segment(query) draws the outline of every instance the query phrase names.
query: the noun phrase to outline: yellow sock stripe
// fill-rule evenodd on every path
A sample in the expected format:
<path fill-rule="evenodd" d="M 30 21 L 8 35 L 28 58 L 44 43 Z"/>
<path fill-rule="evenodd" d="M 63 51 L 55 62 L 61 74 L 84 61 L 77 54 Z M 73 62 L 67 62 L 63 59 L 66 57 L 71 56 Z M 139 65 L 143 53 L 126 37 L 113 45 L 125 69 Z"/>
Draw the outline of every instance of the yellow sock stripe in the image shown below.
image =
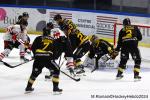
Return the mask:
<path fill-rule="evenodd" d="M 140 72 L 140 69 L 138 68 L 134 68 L 135 73 L 136 72 Z"/>
<path fill-rule="evenodd" d="M 125 70 L 120 67 L 118 67 L 118 71 L 123 72 Z"/>
<path fill-rule="evenodd" d="M 29 79 L 29 83 L 33 84 L 35 80 Z"/>
<path fill-rule="evenodd" d="M 52 80 L 54 82 L 59 82 L 59 78 L 57 78 L 53 77 Z"/>

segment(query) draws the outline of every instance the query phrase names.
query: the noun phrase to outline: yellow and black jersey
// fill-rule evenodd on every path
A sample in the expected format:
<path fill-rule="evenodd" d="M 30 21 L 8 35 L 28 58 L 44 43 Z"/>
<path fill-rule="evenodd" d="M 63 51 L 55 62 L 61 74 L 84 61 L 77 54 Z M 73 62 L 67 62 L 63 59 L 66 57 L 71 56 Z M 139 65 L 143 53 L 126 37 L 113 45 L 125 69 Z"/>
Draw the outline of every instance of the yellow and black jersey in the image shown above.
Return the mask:
<path fill-rule="evenodd" d="M 58 26 L 59 25 L 61 30 L 65 32 L 66 36 L 68 36 L 71 32 L 71 34 L 74 33 L 75 33 L 75 32 L 77 28 L 77 27 L 71 20 L 63 19 L 63 21 L 61 22 L 59 22 Z"/>
<path fill-rule="evenodd" d="M 118 50 L 118 52 L 122 45 L 126 46 L 124 45 L 129 45 L 133 46 L 131 45 L 137 46 L 138 45 L 138 41 L 142 40 L 142 36 L 140 31 L 137 26 L 131 25 L 127 25 L 129 26 L 126 26 L 120 30 L 118 39 L 117 48 L 116 50 Z"/>
<path fill-rule="evenodd" d="M 81 45 L 86 41 L 89 39 L 86 35 L 81 34 L 83 33 L 77 33 L 79 34 L 75 34 L 69 35 L 69 38 L 71 42 L 71 45 L 73 49 L 74 50 Z"/>
<path fill-rule="evenodd" d="M 102 39 L 96 39 L 96 40 L 92 42 L 90 49 L 89 56 L 91 58 L 93 58 L 95 54 L 100 55 L 108 54 L 112 53 L 114 49 L 113 45 L 106 41 Z"/>
<path fill-rule="evenodd" d="M 52 37 L 46 36 L 40 36 L 36 37 L 36 38 L 33 43 L 31 48 L 34 55 L 34 58 L 36 59 L 47 60 L 45 59 L 49 60 L 53 58 L 54 46 L 53 47 L 54 43 L 54 39 Z"/>
<path fill-rule="evenodd" d="M 61 52 L 65 52 L 68 56 L 69 57 L 73 56 L 72 55 L 70 48 L 68 44 L 67 39 L 63 38 L 55 39 L 53 37 L 49 36 L 38 36 L 34 41 L 31 48 L 34 55 L 34 58 L 40 60 L 47 60 L 58 59 L 58 57 L 63 53 Z"/>
<path fill-rule="evenodd" d="M 71 45 L 73 50 L 83 43 L 83 40 L 84 42 L 87 38 L 88 39 L 86 35 L 85 35 L 77 29 L 77 26 L 70 20 L 64 19 L 63 21 L 59 23 L 60 28 L 63 32 L 64 30 L 64 32 L 66 35 L 67 36 L 68 36 L 71 42 Z"/>

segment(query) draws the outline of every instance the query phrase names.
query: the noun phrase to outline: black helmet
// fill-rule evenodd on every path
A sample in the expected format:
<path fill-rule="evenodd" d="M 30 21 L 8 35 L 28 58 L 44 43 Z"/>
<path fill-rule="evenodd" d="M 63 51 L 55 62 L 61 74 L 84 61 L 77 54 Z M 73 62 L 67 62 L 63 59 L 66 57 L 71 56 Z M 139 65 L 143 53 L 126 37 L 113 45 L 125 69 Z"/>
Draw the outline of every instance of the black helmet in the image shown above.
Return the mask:
<path fill-rule="evenodd" d="M 47 27 L 48 27 L 52 29 L 54 28 L 54 26 L 52 22 L 48 22 L 50 23 L 47 23 Z"/>
<path fill-rule="evenodd" d="M 23 12 L 22 16 L 25 17 L 29 17 L 29 14 L 27 12 Z"/>
<path fill-rule="evenodd" d="M 56 21 L 60 19 L 62 19 L 62 18 L 60 14 L 58 14 L 54 16 L 54 20 Z"/>
<path fill-rule="evenodd" d="M 53 29 L 54 28 L 54 26 L 52 22 L 47 23 L 46 27 L 43 28 L 43 36 L 47 36 L 51 34 L 51 29 Z M 46 28 L 47 27 L 47 28 Z"/>
<path fill-rule="evenodd" d="M 20 25 L 23 25 L 28 26 L 28 22 L 25 20 L 21 19 L 20 21 Z"/>
<path fill-rule="evenodd" d="M 123 25 L 125 26 L 126 25 L 131 25 L 131 22 L 129 18 L 125 18 L 123 21 Z"/>

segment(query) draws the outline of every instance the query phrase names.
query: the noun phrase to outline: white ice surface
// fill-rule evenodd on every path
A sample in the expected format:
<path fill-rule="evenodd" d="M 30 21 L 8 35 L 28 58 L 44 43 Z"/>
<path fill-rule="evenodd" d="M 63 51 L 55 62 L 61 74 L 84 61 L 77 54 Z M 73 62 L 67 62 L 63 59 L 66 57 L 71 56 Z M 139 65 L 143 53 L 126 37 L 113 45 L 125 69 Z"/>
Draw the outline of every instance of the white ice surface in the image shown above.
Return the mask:
<path fill-rule="evenodd" d="M 144 62 L 143 61 L 142 66 L 146 66 L 146 68 L 142 68 L 140 76 L 141 74 L 142 78 L 142 81 L 138 82 L 134 82 L 133 79 L 133 75 L 132 68 L 128 68 L 124 74 L 124 78 L 122 80 L 116 81 L 115 78 L 117 71 L 116 69 L 111 69 L 95 71 L 94 73 L 90 73 L 89 69 L 88 71 L 87 69 L 86 76 L 81 76 L 81 81 L 77 82 L 74 81 L 62 74 L 60 74 L 60 88 L 62 88 L 64 92 L 60 95 L 53 95 L 52 92 L 52 82 L 50 81 L 46 81 L 45 82 L 44 77 L 48 72 L 48 70 L 44 68 L 42 73 L 37 79 L 34 85 L 33 86 L 35 89 L 33 93 L 29 94 L 24 94 L 24 90 L 26 86 L 27 82 L 32 70 L 32 67 L 33 61 L 32 61 L 28 63 L 11 69 L 2 64 L 0 64 L 0 100 L 150 100 L 150 66 L 149 64 L 150 62 L 146 63 Z M 126 98 L 126 99 L 122 98 L 116 99 L 118 98 L 100 98 L 101 95 L 125 95 L 123 96 L 130 95 L 148 95 L 149 97 L 144 99 L 140 98 L 141 99 L 133 98 L 135 99 L 130 98 Z M 19 63 L 19 51 L 15 48 L 11 53 L 9 57 L 3 60 L 7 62 L 14 65 L 18 63 Z M 140 47 L 142 57 L 145 59 L 150 59 L 150 49 Z M 0 52 L 4 51 L 3 50 L 3 45 L 2 34 L 0 34 Z M 91 98 L 91 95 L 98 96 L 100 97 Z M 35 36 L 30 36 L 32 41 L 33 40 Z M 63 66 L 61 70 L 65 70 L 65 66 Z"/>

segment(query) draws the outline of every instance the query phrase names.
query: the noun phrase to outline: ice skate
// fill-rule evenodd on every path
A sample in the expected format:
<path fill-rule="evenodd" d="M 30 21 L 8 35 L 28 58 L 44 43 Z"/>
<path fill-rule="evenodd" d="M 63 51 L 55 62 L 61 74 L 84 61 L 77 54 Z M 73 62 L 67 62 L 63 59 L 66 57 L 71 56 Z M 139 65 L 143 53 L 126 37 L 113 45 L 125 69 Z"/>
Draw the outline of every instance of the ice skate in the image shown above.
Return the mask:
<path fill-rule="evenodd" d="M 63 90 L 58 88 L 54 88 L 53 91 L 53 95 L 57 95 L 62 94 L 62 92 Z"/>

